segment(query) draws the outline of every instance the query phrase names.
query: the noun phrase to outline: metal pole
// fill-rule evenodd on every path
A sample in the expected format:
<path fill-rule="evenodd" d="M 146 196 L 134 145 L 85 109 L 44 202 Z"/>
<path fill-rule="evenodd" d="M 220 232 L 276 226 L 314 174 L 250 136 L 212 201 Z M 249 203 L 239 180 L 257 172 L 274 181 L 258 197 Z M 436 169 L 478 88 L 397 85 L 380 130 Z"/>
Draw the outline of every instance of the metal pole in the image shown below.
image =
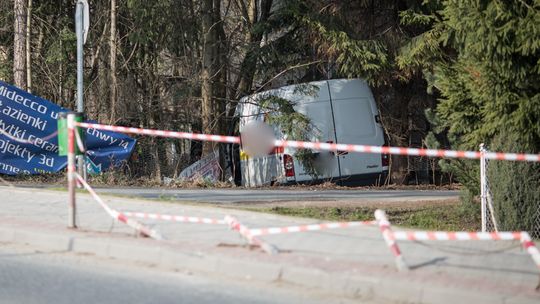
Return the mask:
<path fill-rule="evenodd" d="M 75 21 L 76 25 L 77 47 L 77 112 L 84 113 L 83 93 L 84 87 L 83 75 L 84 63 L 84 54 L 83 50 L 84 42 L 84 17 L 83 13 L 84 9 L 84 3 L 78 0 L 76 7 L 76 12 Z M 77 164 L 79 175 L 80 175 L 86 178 L 85 162 L 84 155 L 77 155 Z"/>
<path fill-rule="evenodd" d="M 68 191 L 68 228 L 76 228 L 76 199 L 75 190 L 76 186 L 75 169 L 75 124 L 74 126 L 75 118 L 75 114 L 69 113 L 67 116 L 67 158 L 68 162 L 67 167 Z"/>
<path fill-rule="evenodd" d="M 75 18 L 76 24 L 77 46 L 77 111 L 82 113 L 84 111 L 83 96 L 83 47 L 84 43 L 83 22 L 83 4 L 80 2 L 78 2 L 76 8 L 76 14 Z"/>
<path fill-rule="evenodd" d="M 486 226 L 486 215 L 487 211 L 486 208 L 487 204 L 486 187 L 486 167 L 485 150 L 484 145 L 482 142 L 479 147 L 480 147 L 480 170 L 481 204 L 481 231 L 485 233 L 487 229 Z"/>
<path fill-rule="evenodd" d="M 498 227 L 495 216 L 495 212 L 493 206 L 493 202 L 490 188 L 489 184 L 488 169 L 488 159 L 485 158 L 485 153 L 489 152 L 488 151 L 483 143 L 480 147 L 481 157 L 480 159 L 481 163 L 481 172 L 483 168 L 483 175 L 481 174 L 481 190 L 483 190 L 483 199 L 482 203 L 483 208 L 482 211 L 484 212 L 483 217 L 483 221 L 486 231 L 482 231 L 484 232 L 493 231 L 498 232 Z M 486 214 L 489 209 L 489 216 Z M 488 225 L 488 220 L 490 221 L 490 225 Z"/>

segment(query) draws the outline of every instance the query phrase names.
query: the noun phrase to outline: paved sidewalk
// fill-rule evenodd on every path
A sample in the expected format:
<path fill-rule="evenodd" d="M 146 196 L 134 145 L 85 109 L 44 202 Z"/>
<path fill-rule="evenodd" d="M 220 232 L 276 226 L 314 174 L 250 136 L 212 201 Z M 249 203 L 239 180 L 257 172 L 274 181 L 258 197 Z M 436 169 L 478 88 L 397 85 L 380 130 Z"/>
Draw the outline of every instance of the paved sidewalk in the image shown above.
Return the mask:
<path fill-rule="evenodd" d="M 392 256 L 385 244 L 377 227 L 362 227 L 267 236 L 260 238 L 277 246 L 282 252 L 271 256 L 256 248 L 249 248 L 237 232 L 231 231 L 224 225 L 209 225 L 142 220 L 147 224 L 160 231 L 167 240 L 161 241 L 136 237 L 132 229 L 121 223 L 114 222 L 88 194 L 77 194 L 78 230 L 67 229 L 67 193 L 37 189 L 0 187 L 0 242 L 27 243 L 49 249 L 73 251 L 148 263 L 176 269 L 218 274 L 233 278 L 249 279 L 267 282 L 286 282 L 335 294 L 358 298 L 420 303 L 451 303 L 462 300 L 466 303 L 539 303 L 540 295 L 535 289 L 539 282 L 540 275 L 529 255 L 521 249 L 518 242 L 399 242 L 400 247 L 412 271 L 398 272 L 395 268 Z M 312 220 L 203 206 L 186 205 L 103 196 L 104 201 L 120 211 L 133 211 L 204 217 L 220 219 L 231 213 L 250 228 L 283 226 L 316 223 Z"/>

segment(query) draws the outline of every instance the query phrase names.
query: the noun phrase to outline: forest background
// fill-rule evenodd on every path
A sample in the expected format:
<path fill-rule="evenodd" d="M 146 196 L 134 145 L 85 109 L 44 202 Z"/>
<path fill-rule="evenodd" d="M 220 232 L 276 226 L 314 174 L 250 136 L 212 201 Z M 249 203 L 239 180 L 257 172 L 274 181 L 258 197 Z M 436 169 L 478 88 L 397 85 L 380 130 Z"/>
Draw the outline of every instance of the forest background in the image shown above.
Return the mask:
<path fill-rule="evenodd" d="M 91 23 L 85 50 L 85 112 L 88 118 L 105 123 L 136 127 L 220 134 L 234 134 L 234 110 L 238 99 L 249 94 L 283 85 L 324 79 L 360 77 L 367 80 L 373 89 L 390 145 L 399 146 L 478 150 L 479 143 L 485 143 L 490 150 L 536 153 L 540 151 L 540 0 L 491 1 L 483 0 L 341 0 L 159 0 L 89 0 Z M 0 79 L 68 108 L 75 108 L 76 90 L 76 44 L 74 17 L 76 0 L 0 0 Z M 216 148 L 212 143 L 197 144 L 187 141 L 141 137 L 126 174 L 134 177 L 145 176 L 160 180 L 165 176 L 174 177 L 189 164 Z M 478 191 L 478 163 L 469 161 L 429 161 L 416 158 L 394 156 L 392 160 L 391 181 L 398 184 L 419 182 L 418 172 L 426 171 L 427 182 L 436 183 L 455 178 L 474 193 Z M 540 167 L 536 164 L 511 164 L 494 165 L 493 181 L 505 185 L 500 196 L 520 201 L 540 201 Z"/>

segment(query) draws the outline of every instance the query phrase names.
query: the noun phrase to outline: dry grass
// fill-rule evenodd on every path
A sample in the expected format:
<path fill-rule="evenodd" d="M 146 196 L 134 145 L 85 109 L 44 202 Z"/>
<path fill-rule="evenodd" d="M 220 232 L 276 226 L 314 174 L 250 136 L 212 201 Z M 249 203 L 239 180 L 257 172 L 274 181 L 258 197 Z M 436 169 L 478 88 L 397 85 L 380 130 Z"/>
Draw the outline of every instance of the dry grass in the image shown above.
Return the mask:
<path fill-rule="evenodd" d="M 477 231 L 480 227 L 479 206 L 463 203 L 456 199 L 450 200 L 395 202 L 335 202 L 321 201 L 299 202 L 284 202 L 240 204 L 232 207 L 247 210 L 284 215 L 303 217 L 334 221 L 352 221 L 373 220 L 375 209 L 384 209 L 392 223 L 400 226 L 418 229 L 456 231 Z"/>

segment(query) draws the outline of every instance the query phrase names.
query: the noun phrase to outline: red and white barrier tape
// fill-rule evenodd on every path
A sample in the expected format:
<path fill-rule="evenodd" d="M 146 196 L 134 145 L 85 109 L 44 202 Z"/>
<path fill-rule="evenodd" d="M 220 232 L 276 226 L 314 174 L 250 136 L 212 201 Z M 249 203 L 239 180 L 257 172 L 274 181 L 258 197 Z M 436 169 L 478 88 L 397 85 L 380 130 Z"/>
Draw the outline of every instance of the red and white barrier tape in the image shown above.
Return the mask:
<path fill-rule="evenodd" d="M 527 251 L 531 256 L 537 267 L 540 269 L 540 252 L 538 248 L 532 240 L 528 232 L 521 232 L 521 241 L 522 245 Z"/>
<path fill-rule="evenodd" d="M 362 226 L 377 225 L 377 221 L 357 221 L 353 222 L 341 222 L 331 223 L 315 224 L 295 226 L 282 227 L 278 227 L 262 228 L 249 229 L 249 234 L 253 236 L 269 235 L 278 234 L 282 234 L 300 232 L 317 231 L 329 229 L 334 229 L 355 227 Z"/>
<path fill-rule="evenodd" d="M 452 158 L 480 159 L 481 153 L 477 151 L 464 151 L 448 150 L 430 149 L 416 148 L 398 147 L 378 146 L 343 144 L 339 144 L 315 142 L 289 141 L 277 140 L 275 146 L 284 146 L 296 148 L 320 150 L 338 151 L 367 153 L 384 154 L 401 155 Z M 486 152 L 483 157 L 487 159 L 501 160 L 518 161 L 540 162 L 540 154 L 507 153 L 491 152 Z"/>
<path fill-rule="evenodd" d="M 230 136 L 214 135 L 201 134 L 193 133 L 170 131 L 147 129 L 128 127 L 116 126 L 97 124 L 76 122 L 77 126 L 85 128 L 113 131 L 124 133 L 141 134 L 153 136 L 195 140 L 208 141 L 228 143 L 235 143 L 239 145 L 240 141 L 239 137 Z"/>
<path fill-rule="evenodd" d="M 148 227 L 137 221 L 126 217 L 126 215 L 111 208 L 104 202 L 90 186 L 81 176 L 75 173 L 78 180 L 85 188 L 104 209 L 111 217 L 117 220 L 126 224 L 134 229 L 138 232 L 146 236 L 159 240 L 164 240 L 163 236 L 157 231 Z"/>
<path fill-rule="evenodd" d="M 4 129 L 0 128 L 0 133 L 10 139 L 16 142 L 24 144 L 29 144 L 34 145 L 39 144 L 38 141 L 43 142 L 47 141 L 57 136 L 58 132 L 59 131 L 56 131 L 44 137 L 38 138 L 39 137 L 35 137 L 32 139 L 24 139 L 16 137 L 10 134 L 6 131 Z"/>
<path fill-rule="evenodd" d="M 68 208 L 68 227 L 72 228 L 76 228 L 76 194 L 75 190 L 77 178 L 76 176 L 75 161 L 76 157 L 75 152 L 75 141 L 74 134 L 75 130 L 74 119 L 72 114 L 68 114 L 67 121 L 67 168 L 68 190 L 68 199 L 69 203 Z"/>
<path fill-rule="evenodd" d="M 82 139 L 77 129 L 75 132 L 74 131 L 76 141 L 75 141 L 80 152 L 85 153 L 86 153 L 86 149 Z"/>
<path fill-rule="evenodd" d="M 280 251 L 273 245 L 263 241 L 257 238 L 250 233 L 250 229 L 246 226 L 242 224 L 233 216 L 227 215 L 224 220 L 229 225 L 230 229 L 234 230 L 240 233 L 241 236 L 245 238 L 249 244 L 260 246 L 259 247 L 269 254 L 276 254 Z"/>
<path fill-rule="evenodd" d="M 306 149 L 351 152 L 385 154 L 418 156 L 454 158 L 480 159 L 482 152 L 474 151 L 462 151 L 399 147 L 377 146 L 346 144 L 341 144 L 317 142 L 290 141 L 280 140 L 276 140 L 274 144 L 277 147 L 288 147 Z M 116 126 L 76 122 L 75 124 L 79 127 L 113 131 L 124 133 L 141 134 L 153 136 L 209 141 L 240 144 L 240 138 L 232 136 L 212 135 L 158 130 Z M 490 152 L 486 152 L 483 157 L 487 159 L 517 161 L 540 162 L 540 154 L 508 153 Z"/>
<path fill-rule="evenodd" d="M 434 231 L 394 231 L 393 234 L 395 240 L 424 241 L 435 241 L 433 240 L 445 241 L 449 240 L 451 241 L 458 240 L 462 241 L 473 240 L 521 240 L 522 236 L 522 232 L 456 232 Z"/>
<path fill-rule="evenodd" d="M 477 241 L 480 240 L 484 241 L 505 240 L 518 240 L 531 256 L 537 267 L 540 269 L 540 253 L 527 232 L 455 232 L 433 231 L 394 231 L 393 236 L 394 240 L 423 241 L 468 241 L 473 240 Z"/>
<path fill-rule="evenodd" d="M 384 211 L 379 209 L 375 211 L 375 217 L 378 222 L 382 235 L 387 245 L 394 256 L 396 265 L 398 270 L 403 271 L 410 269 L 409 268 L 404 259 L 398 246 L 396 242 L 389 222 Z"/>
<path fill-rule="evenodd" d="M 151 219 L 167 221 L 180 222 L 194 223 L 203 224 L 228 224 L 223 220 L 209 218 L 197 217 L 184 216 L 176 215 L 171 215 L 151 213 L 133 212 L 123 212 L 126 216 L 131 217 L 135 217 L 143 219 Z"/>

